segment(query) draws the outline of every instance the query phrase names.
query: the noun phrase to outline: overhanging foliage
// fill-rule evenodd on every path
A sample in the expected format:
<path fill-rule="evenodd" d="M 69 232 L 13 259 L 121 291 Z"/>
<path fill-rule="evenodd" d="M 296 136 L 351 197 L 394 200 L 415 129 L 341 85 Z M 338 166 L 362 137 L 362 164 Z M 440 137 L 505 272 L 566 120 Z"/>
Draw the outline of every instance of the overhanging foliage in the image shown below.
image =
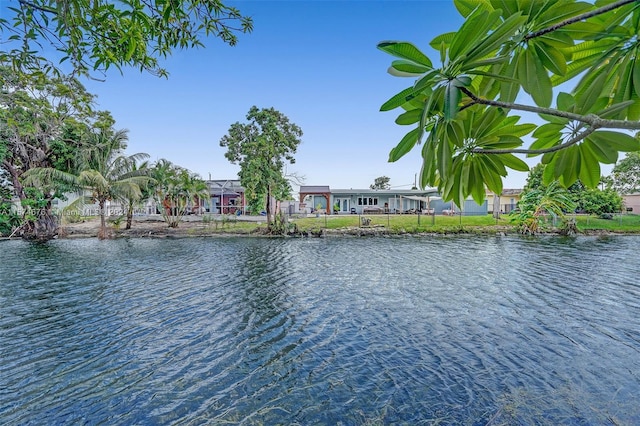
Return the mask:
<path fill-rule="evenodd" d="M 442 34 L 434 38 L 430 45 L 440 53 L 440 66 L 436 67 L 431 59 L 412 43 L 401 41 L 379 42 L 379 49 L 398 58 L 388 70 L 391 75 L 415 78 L 414 84 L 392 97 L 381 106 L 382 112 L 402 108 L 396 123 L 413 127 L 391 152 L 389 160 L 394 162 L 422 143 L 423 166 L 420 175 L 420 185 L 438 187 L 444 198 L 459 203 L 470 195 L 479 203 L 485 199 L 485 187 L 497 194 L 502 193 L 502 180 L 510 170 L 527 171 L 529 166 L 515 154 L 537 155 L 546 166 L 544 179 L 547 184 L 557 180 L 566 187 L 580 179 L 587 187 L 595 187 L 600 180 L 600 164 L 615 164 L 619 152 L 640 150 L 640 141 L 628 134 L 629 130 L 640 129 L 640 81 L 639 39 L 640 2 L 636 0 L 599 0 L 594 3 L 572 0 L 507 1 L 495 0 L 454 0 L 454 5 L 466 20 L 458 31 Z M 521 123 L 517 111 L 538 114 L 541 123 Z M 562 83 L 574 83 L 571 93 L 553 93 Z M 532 104 L 515 103 L 522 91 L 532 99 Z"/>

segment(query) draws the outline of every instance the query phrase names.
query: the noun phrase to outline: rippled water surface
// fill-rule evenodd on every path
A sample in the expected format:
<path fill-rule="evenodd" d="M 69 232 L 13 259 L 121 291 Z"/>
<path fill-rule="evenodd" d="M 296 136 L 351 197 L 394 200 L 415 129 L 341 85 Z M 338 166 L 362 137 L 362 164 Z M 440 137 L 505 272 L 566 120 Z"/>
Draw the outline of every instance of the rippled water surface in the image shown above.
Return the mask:
<path fill-rule="evenodd" d="M 133 424 L 470 424 L 640 424 L 640 237 L 624 237 L 560 239 L 554 238 L 437 237 L 433 238 L 240 239 L 120 240 L 59 240 L 41 246 L 20 241 L 0 241 L 0 423 L 7 425 L 76 424 L 128 425 Z"/>

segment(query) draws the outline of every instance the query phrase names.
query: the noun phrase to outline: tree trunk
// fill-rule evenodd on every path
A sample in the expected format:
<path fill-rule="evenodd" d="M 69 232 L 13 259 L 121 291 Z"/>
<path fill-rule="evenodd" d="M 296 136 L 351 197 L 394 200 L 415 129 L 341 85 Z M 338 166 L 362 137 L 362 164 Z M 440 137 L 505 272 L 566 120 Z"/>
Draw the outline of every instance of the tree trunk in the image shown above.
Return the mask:
<path fill-rule="evenodd" d="M 493 216 L 496 220 L 500 218 L 500 195 L 498 194 L 494 194 L 493 203 Z"/>
<path fill-rule="evenodd" d="M 125 229 L 131 229 L 132 224 L 133 208 L 133 203 L 130 203 L 127 210 L 127 219 Z"/>
<path fill-rule="evenodd" d="M 99 204 L 100 224 L 100 229 L 98 235 L 98 239 L 103 239 L 107 238 L 107 232 L 105 216 L 105 200 L 99 200 Z"/>
<path fill-rule="evenodd" d="M 17 235 L 21 235 L 23 239 L 42 242 L 50 240 L 54 238 L 58 235 L 58 221 L 52 211 L 51 204 L 51 199 L 48 199 L 45 208 L 38 211 L 35 220 L 28 220 L 22 226 L 22 231 Z M 21 173 L 11 164 L 5 161 L 1 164 L 9 173 L 13 187 L 14 193 L 21 201 L 25 201 L 26 197 L 23 185 L 21 184 L 20 177 Z"/>
<path fill-rule="evenodd" d="M 58 221 L 51 208 L 51 200 L 48 200 L 47 206 L 39 211 L 38 212 L 36 220 L 27 221 L 23 227 L 22 238 L 26 240 L 44 242 L 53 239 L 58 235 Z"/>
<path fill-rule="evenodd" d="M 271 206 L 271 187 L 272 186 L 268 185 L 267 190 L 266 208 L 267 220 L 267 227 L 270 231 L 272 227 Z"/>

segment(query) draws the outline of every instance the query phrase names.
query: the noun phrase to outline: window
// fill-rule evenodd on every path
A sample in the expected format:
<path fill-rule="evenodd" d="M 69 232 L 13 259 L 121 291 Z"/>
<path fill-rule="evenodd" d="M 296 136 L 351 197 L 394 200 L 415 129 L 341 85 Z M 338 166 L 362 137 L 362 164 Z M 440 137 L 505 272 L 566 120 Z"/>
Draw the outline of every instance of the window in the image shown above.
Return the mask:
<path fill-rule="evenodd" d="M 370 206 L 378 205 L 378 198 L 376 197 L 358 197 L 358 204 L 359 206 L 363 206 L 372 205 Z"/>

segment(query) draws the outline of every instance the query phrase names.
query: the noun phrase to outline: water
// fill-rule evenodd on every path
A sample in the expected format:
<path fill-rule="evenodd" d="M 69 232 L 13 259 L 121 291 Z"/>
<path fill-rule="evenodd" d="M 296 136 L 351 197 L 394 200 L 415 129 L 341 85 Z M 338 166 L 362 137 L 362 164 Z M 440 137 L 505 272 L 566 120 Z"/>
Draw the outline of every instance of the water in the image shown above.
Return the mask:
<path fill-rule="evenodd" d="M 78 424 L 98 425 L 213 424 L 465 424 L 469 425 L 526 424 L 640 424 L 640 284 L 637 273 L 640 237 L 572 238 L 408 237 L 404 238 L 267 239 L 227 238 L 160 240 L 62 240 L 39 245 L 16 241 L 0 241 L 0 423 L 7 425 Z"/>

